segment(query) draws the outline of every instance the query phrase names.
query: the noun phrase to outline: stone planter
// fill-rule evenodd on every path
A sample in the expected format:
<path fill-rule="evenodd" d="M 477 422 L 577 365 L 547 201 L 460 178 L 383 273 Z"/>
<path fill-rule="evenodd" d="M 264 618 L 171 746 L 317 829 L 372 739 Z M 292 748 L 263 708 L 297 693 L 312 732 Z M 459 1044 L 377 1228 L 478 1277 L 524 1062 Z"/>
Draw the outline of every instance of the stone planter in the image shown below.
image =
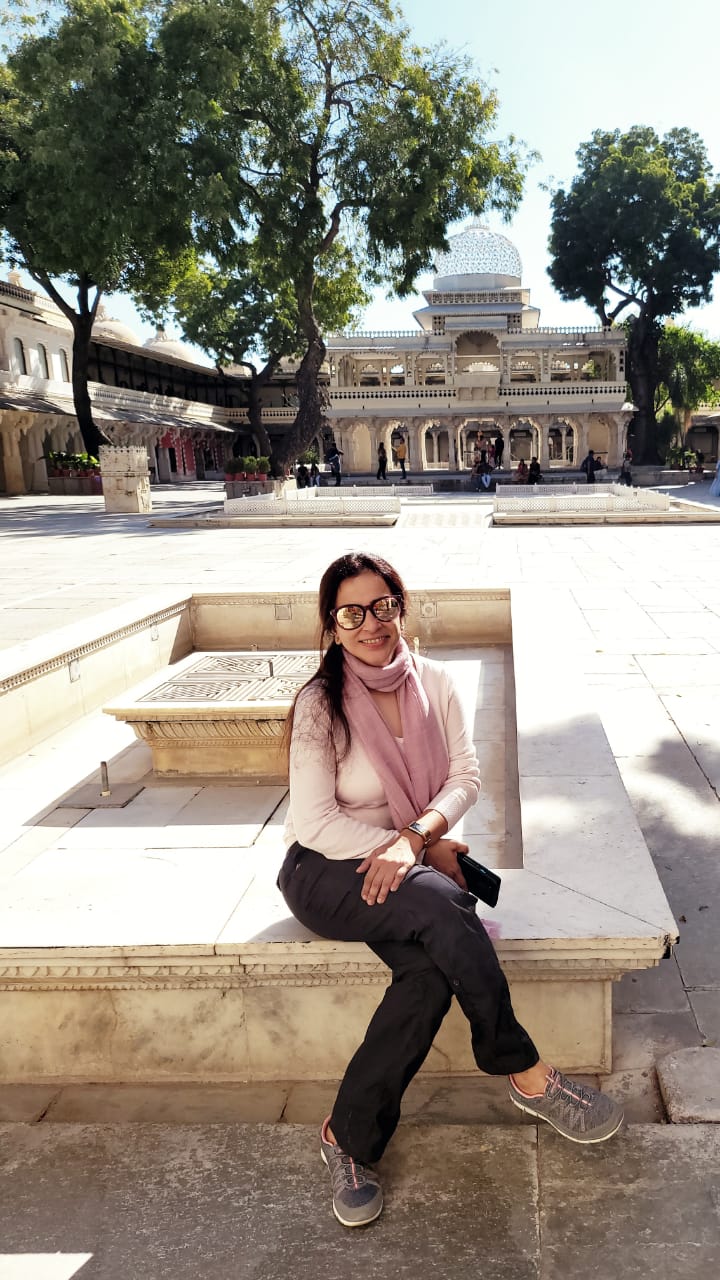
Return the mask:
<path fill-rule="evenodd" d="M 106 512 L 149 513 L 152 508 L 147 450 L 143 447 L 118 447 L 100 446 L 100 463 Z"/>
<path fill-rule="evenodd" d="M 272 481 L 261 481 L 256 478 L 249 480 L 238 480 L 236 476 L 232 479 L 225 482 L 225 490 L 226 498 L 238 498 L 244 496 L 250 497 L 265 493 L 272 493 L 275 489 Z"/>

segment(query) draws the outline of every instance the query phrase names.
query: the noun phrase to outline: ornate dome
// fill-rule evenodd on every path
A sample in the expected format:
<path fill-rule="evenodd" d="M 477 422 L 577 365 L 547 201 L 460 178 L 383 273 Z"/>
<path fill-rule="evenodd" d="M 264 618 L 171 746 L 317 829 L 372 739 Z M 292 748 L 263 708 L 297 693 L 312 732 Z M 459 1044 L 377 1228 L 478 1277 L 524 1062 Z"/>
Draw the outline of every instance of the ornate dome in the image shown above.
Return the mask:
<path fill-rule="evenodd" d="M 518 251 L 508 238 L 475 221 L 458 233 L 449 238 L 449 251 L 436 255 L 435 264 L 436 275 L 435 290 L 481 287 L 486 288 L 507 287 L 520 284 L 522 275 L 522 264 Z M 462 284 L 455 283 L 461 278 Z M 477 277 L 483 277 L 481 283 Z"/>
<path fill-rule="evenodd" d="M 165 328 L 159 325 L 154 336 L 143 343 L 144 349 L 152 352 L 160 358 L 172 357 L 183 360 L 187 363 L 197 363 L 186 345 L 181 339 L 172 337 L 166 333 Z"/>
<path fill-rule="evenodd" d="M 101 303 L 98 310 L 92 332 L 93 339 L 100 341 L 117 342 L 138 347 L 141 345 L 139 336 L 127 325 L 120 321 L 109 316 Z"/>

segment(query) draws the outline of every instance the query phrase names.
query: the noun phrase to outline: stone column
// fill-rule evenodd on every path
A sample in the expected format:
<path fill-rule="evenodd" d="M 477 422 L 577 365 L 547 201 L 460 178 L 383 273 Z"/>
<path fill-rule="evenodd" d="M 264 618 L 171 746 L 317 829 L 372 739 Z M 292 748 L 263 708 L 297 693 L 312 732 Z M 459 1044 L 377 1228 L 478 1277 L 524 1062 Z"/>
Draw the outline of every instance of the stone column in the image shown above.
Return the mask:
<path fill-rule="evenodd" d="M 548 471 L 550 465 L 549 444 L 549 437 L 550 423 L 548 419 L 541 418 L 536 420 L 536 424 L 539 436 L 539 464 L 542 472 Z"/>
<path fill-rule="evenodd" d="M 152 508 L 148 467 L 147 448 L 130 446 L 124 448 L 100 446 L 100 464 L 106 512 L 149 513 Z"/>
<path fill-rule="evenodd" d="M 620 413 L 607 415 L 608 427 L 608 455 L 606 460 L 608 467 L 617 467 L 621 465 L 624 448 L 625 420 L 628 415 Z"/>
<path fill-rule="evenodd" d="M 425 449 L 425 432 L 428 422 L 418 422 L 414 420 L 408 424 L 409 450 L 409 459 L 406 465 L 410 471 L 423 472 L 427 470 L 427 461 Z"/>
<path fill-rule="evenodd" d="M 575 421 L 577 442 L 578 456 L 575 461 L 575 465 L 579 466 L 587 455 L 588 450 L 589 430 L 589 423 L 587 417 L 583 416 L 578 416 Z"/>
<path fill-rule="evenodd" d="M 23 494 L 27 491 L 19 446 L 20 432 L 18 427 L 5 428 L 2 434 L 3 456 L 5 476 L 5 492 L 9 495 L 16 495 Z"/>

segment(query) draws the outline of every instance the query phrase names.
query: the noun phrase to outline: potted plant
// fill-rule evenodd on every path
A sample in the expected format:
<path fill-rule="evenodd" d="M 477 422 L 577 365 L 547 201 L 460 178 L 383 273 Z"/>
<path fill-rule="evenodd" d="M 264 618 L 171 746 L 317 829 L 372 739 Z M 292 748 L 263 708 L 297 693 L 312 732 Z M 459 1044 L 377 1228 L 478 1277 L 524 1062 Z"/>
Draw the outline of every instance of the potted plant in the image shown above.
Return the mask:
<path fill-rule="evenodd" d="M 225 461 L 225 479 L 230 482 L 244 480 L 245 478 L 245 460 L 241 457 L 231 457 Z"/>
<path fill-rule="evenodd" d="M 255 477 L 258 470 L 258 461 L 256 457 L 252 456 L 247 456 L 244 460 L 245 473 L 248 478 Z"/>
<path fill-rule="evenodd" d="M 266 481 L 270 466 L 270 459 L 266 456 L 259 456 L 257 459 L 257 479 L 260 481 Z"/>

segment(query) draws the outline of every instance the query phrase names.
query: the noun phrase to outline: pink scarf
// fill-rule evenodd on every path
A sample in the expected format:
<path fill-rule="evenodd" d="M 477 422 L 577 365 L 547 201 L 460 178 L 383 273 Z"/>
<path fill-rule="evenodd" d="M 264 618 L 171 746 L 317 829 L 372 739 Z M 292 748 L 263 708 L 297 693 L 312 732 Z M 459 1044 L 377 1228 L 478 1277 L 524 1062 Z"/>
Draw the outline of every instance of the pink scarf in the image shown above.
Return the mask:
<path fill-rule="evenodd" d="M 393 821 L 397 829 L 414 820 L 426 809 L 448 779 L 449 757 L 445 736 L 421 682 L 406 642 L 401 638 L 390 663 L 381 668 L 364 663 L 344 650 L 344 706 L 352 734 L 356 735 L 369 757 L 384 786 Z M 402 746 L 394 736 L 372 698 L 370 690 L 397 691 L 403 734 Z"/>

